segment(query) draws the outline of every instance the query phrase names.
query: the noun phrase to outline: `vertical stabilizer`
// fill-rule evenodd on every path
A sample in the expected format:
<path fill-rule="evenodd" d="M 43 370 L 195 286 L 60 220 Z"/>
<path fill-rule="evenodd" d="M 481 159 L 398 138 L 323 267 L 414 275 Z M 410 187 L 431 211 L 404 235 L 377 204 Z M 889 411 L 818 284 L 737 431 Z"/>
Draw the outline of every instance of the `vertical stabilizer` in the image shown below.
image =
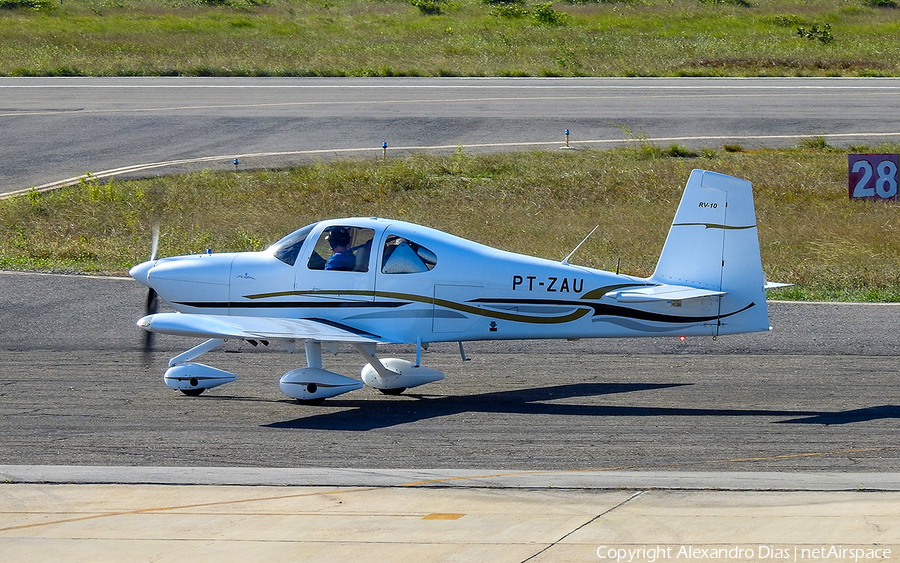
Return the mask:
<path fill-rule="evenodd" d="M 765 280 L 761 265 L 758 236 L 751 183 L 734 177 L 701 170 L 694 170 L 689 179 L 655 271 L 651 278 L 652 282 L 688 286 L 724 292 L 719 304 L 719 334 L 768 330 L 769 324 L 764 291 Z"/>

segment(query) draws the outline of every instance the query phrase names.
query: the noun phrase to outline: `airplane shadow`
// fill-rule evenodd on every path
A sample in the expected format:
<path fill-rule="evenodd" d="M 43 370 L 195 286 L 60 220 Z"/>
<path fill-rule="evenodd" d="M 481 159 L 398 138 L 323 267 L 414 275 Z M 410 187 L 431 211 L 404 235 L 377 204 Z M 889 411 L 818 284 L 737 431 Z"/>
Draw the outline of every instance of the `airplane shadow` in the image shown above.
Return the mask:
<path fill-rule="evenodd" d="M 881 419 L 900 419 L 900 406 L 892 405 L 871 407 L 831 413 L 817 413 L 808 417 L 782 421 L 778 422 L 785 424 L 808 424 L 835 425 L 869 421 Z"/>
<path fill-rule="evenodd" d="M 625 384 L 593 383 L 576 384 L 504 391 L 464 396 L 440 396 L 409 393 L 404 393 L 403 397 L 417 400 L 413 401 L 382 400 L 370 401 L 333 399 L 326 401 L 325 406 L 355 408 L 334 413 L 319 414 L 263 426 L 274 428 L 363 431 L 395 426 L 428 419 L 454 415 L 467 412 L 488 412 L 522 414 L 602 415 L 610 413 L 597 411 L 605 407 L 553 404 L 546 401 L 579 397 L 604 395 L 676 387 L 689 384 L 676 383 L 670 384 L 633 383 Z"/>
<path fill-rule="evenodd" d="M 311 415 L 292 420 L 263 425 L 270 428 L 291 429 L 364 431 L 396 426 L 419 421 L 469 412 L 603 417 L 618 416 L 642 417 L 659 416 L 702 416 L 793 417 L 779 422 L 828 425 L 853 423 L 883 418 L 900 418 L 900 407 L 892 406 L 876 407 L 840 412 L 825 412 L 790 410 L 744 409 L 719 409 L 562 404 L 548 401 L 571 398 L 595 396 L 679 387 L 681 383 L 663 384 L 637 383 L 619 384 L 582 383 L 576 384 L 496 392 L 466 396 L 442 396 L 407 394 L 413 401 L 387 400 L 379 401 L 330 400 L 325 404 L 335 407 L 353 407 L 343 411 Z"/>

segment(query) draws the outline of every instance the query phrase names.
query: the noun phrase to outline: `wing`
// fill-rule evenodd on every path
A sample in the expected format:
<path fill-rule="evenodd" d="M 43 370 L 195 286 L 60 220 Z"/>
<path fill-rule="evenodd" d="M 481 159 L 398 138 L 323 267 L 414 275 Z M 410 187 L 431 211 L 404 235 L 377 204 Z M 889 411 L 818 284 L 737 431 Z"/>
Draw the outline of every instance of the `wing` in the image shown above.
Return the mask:
<path fill-rule="evenodd" d="M 614 291 L 605 294 L 605 297 L 609 297 L 619 302 L 630 303 L 635 303 L 661 301 L 684 300 L 725 295 L 727 292 L 708 290 L 686 286 L 673 285 L 669 284 L 661 284 L 655 286 L 637 289 Z"/>
<path fill-rule="evenodd" d="M 374 343 L 385 342 L 379 336 L 365 332 L 357 331 L 350 327 L 322 320 L 240 316 L 187 314 L 181 313 L 159 313 L 146 316 L 136 321 L 138 326 L 150 332 L 183 336 L 212 338 L 263 340 L 314 340 L 326 342 Z"/>

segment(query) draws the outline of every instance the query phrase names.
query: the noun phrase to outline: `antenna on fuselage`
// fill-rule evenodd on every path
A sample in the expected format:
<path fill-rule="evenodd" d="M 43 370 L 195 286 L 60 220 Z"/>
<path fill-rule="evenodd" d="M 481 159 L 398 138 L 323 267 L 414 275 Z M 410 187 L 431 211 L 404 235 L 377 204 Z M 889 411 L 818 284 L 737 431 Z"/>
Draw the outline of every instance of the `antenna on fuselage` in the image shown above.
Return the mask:
<path fill-rule="evenodd" d="M 569 263 L 568 261 L 575 253 L 599 227 L 597 224 L 590 232 L 561 262 L 561 264 L 568 265 Z"/>

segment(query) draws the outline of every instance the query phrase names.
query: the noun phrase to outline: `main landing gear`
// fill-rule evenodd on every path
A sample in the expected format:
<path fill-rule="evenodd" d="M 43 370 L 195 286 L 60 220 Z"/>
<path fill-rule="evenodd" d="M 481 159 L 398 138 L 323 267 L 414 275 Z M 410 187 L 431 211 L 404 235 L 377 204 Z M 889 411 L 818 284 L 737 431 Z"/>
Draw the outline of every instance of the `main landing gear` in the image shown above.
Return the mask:
<path fill-rule="evenodd" d="M 407 389 L 444 379 L 444 373 L 419 365 L 421 345 L 417 349 L 417 363 L 397 358 L 380 359 L 376 355 L 376 345 L 372 343 L 353 343 L 354 348 L 367 361 L 361 371 L 361 381 L 322 369 L 322 342 L 309 340 L 303 343 L 308 366 L 289 371 L 280 378 L 279 387 L 284 394 L 305 405 L 318 405 L 328 398 L 361 388 L 365 385 L 375 388 L 386 395 L 398 395 Z M 235 381 L 237 375 L 213 367 L 191 361 L 204 353 L 220 347 L 225 343 L 225 339 L 211 339 L 170 360 L 164 379 L 167 386 L 189 396 L 198 396 L 208 389 Z M 293 342 L 285 342 L 289 349 L 293 348 Z"/>

